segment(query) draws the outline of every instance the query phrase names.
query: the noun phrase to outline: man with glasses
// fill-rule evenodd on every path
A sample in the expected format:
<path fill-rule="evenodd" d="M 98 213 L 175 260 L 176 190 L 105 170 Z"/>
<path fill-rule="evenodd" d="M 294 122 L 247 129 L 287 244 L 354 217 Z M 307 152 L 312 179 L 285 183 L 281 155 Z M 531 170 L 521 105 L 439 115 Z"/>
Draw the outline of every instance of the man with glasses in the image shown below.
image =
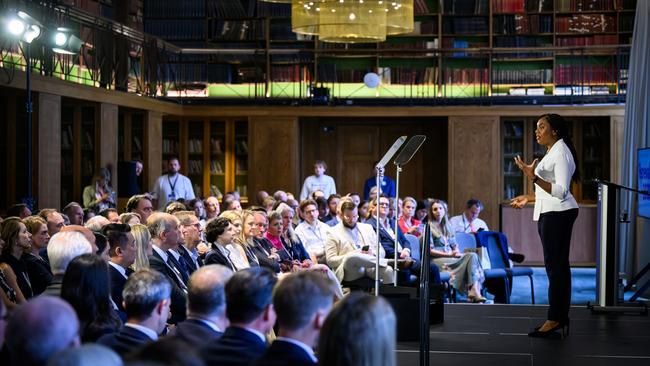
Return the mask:
<path fill-rule="evenodd" d="M 358 215 L 357 206 L 350 200 L 346 199 L 341 206 L 342 214 L 342 221 L 330 229 L 326 235 L 325 251 L 327 263 L 334 271 L 339 281 L 353 281 L 366 277 L 375 279 L 375 264 L 379 256 L 379 276 L 385 285 L 393 282 L 393 271 L 385 258 L 385 249 L 380 246 L 379 254 L 375 252 L 377 241 L 375 233 L 370 225 L 358 222 Z"/>
<path fill-rule="evenodd" d="M 295 232 L 309 254 L 317 259 L 319 263 L 325 263 L 325 244 L 326 234 L 330 227 L 326 224 L 319 220 L 319 213 L 317 203 L 311 199 L 307 199 L 302 202 L 299 207 L 305 221 L 304 221 L 296 227 Z"/>
<path fill-rule="evenodd" d="M 179 211 L 173 215 L 179 220 L 182 239 L 181 245 L 175 249 L 180 256 L 179 261 L 182 260 L 186 266 L 190 275 L 200 267 L 203 265 L 199 257 L 197 246 L 201 243 L 203 230 L 199 220 L 193 211 Z"/>

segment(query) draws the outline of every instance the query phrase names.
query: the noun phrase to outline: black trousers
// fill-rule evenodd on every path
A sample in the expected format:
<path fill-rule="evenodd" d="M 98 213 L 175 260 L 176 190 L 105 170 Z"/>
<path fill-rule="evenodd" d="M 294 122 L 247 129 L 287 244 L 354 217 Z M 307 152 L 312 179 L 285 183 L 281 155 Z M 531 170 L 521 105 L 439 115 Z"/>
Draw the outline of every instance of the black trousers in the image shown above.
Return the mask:
<path fill-rule="evenodd" d="M 557 321 L 561 322 L 568 319 L 568 315 L 571 301 L 571 275 L 569 258 L 571 237 L 573 225 L 578 215 L 578 208 L 564 211 L 557 211 L 542 213 L 539 218 L 538 225 L 538 230 L 543 247 L 544 258 L 545 266 L 549 282 L 548 299 L 549 303 L 548 320 Z"/>

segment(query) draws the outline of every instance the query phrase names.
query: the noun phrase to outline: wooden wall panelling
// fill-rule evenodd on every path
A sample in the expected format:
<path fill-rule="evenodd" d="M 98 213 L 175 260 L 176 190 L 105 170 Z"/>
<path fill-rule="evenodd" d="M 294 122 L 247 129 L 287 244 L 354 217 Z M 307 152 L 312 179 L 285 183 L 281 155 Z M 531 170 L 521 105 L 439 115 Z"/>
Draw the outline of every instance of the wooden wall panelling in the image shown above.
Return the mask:
<path fill-rule="evenodd" d="M 520 210 L 513 209 L 509 205 L 505 204 L 501 206 L 503 224 L 503 232 L 507 236 L 509 244 L 515 252 L 524 254 L 526 258 L 524 264 L 543 265 L 543 250 L 537 229 L 537 222 L 533 221 L 533 205 L 528 205 Z M 570 259 L 571 263 L 577 265 L 594 265 L 596 258 L 596 231 L 597 207 L 593 205 L 580 205 L 579 215 L 574 225 L 571 244 Z"/>
<path fill-rule="evenodd" d="M 249 175 L 248 190 L 249 202 L 254 202 L 256 192 L 263 189 L 271 194 L 275 191 L 280 189 L 299 194 L 301 181 L 300 173 L 300 160 L 299 123 L 297 118 L 281 118 L 270 117 L 266 118 L 250 118 L 249 123 Z M 234 139 L 227 139 L 227 141 L 234 141 Z"/>
<path fill-rule="evenodd" d="M 423 164 L 419 167 L 413 163 L 409 163 L 405 168 L 405 177 L 414 170 L 417 169 L 422 171 L 422 190 L 414 192 L 414 198 L 418 199 L 425 198 L 440 198 L 447 199 L 448 193 L 448 180 L 446 175 L 448 170 L 449 161 L 448 150 L 448 125 L 447 118 L 431 117 L 425 119 L 420 125 L 420 133 L 425 135 L 427 138 L 424 144 L 418 152 L 414 159 L 421 155 Z M 399 195 L 403 197 L 404 193 Z"/>
<path fill-rule="evenodd" d="M 466 117 L 450 117 L 448 128 L 448 154 L 449 160 L 448 176 L 449 194 L 448 199 L 450 216 L 457 215 L 463 211 L 465 202 L 470 198 L 477 198 L 484 203 L 485 208 L 481 215 L 490 228 L 499 228 L 500 180 L 496 178 L 500 173 L 500 155 L 499 140 L 500 122 L 498 116 L 488 117 L 480 117 L 468 116 Z"/>
<path fill-rule="evenodd" d="M 624 116 L 612 116 L 610 120 L 610 180 L 613 182 L 621 182 L 621 163 L 623 155 L 622 151 L 624 143 Z"/>
<path fill-rule="evenodd" d="M 146 142 L 143 144 L 144 152 L 144 177 L 145 187 L 141 187 L 145 191 L 149 191 L 153 186 L 157 178 L 162 174 L 161 170 L 162 160 L 162 114 L 158 112 L 147 111 L 144 126 L 144 138 Z"/>
<path fill-rule="evenodd" d="M 117 165 L 118 157 L 118 106 L 114 104 L 101 103 L 99 107 L 99 137 L 97 140 L 96 148 L 98 151 L 98 163 L 96 163 L 100 168 L 105 167 L 111 172 L 111 186 L 117 191 L 118 173 Z M 83 182 L 84 186 L 91 182 Z"/>
<path fill-rule="evenodd" d="M 372 168 L 373 162 L 379 159 L 380 151 L 380 129 L 376 126 L 365 124 L 342 124 L 336 127 L 337 137 L 336 150 L 337 154 L 336 163 L 336 175 L 337 193 L 341 194 L 345 194 L 349 192 L 356 192 L 363 194 L 364 181 L 372 174 Z M 393 172 L 387 171 L 386 173 L 394 178 L 394 167 Z"/>
<path fill-rule="evenodd" d="M 36 144 L 38 152 L 35 160 L 37 164 L 35 164 L 34 177 L 37 182 L 37 192 L 36 197 L 38 201 L 38 207 L 61 207 L 61 163 L 61 96 L 47 93 L 40 93 L 38 96 L 38 117 L 37 140 Z"/>

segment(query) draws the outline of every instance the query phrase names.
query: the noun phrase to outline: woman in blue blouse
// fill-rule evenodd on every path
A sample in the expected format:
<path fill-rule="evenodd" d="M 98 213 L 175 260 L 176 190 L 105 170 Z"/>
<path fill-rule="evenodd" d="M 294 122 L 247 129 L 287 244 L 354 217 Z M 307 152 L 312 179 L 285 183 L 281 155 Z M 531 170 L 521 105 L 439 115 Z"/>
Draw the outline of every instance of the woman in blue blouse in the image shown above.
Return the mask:
<path fill-rule="evenodd" d="M 519 196 L 510 201 L 513 208 L 521 208 L 530 202 L 534 202 L 534 220 L 538 222 L 538 230 L 543 247 L 545 266 L 549 282 L 549 308 L 546 322 L 528 334 L 532 337 L 547 337 L 558 336 L 557 330 L 561 330 L 561 336 L 567 335 L 569 327 L 569 311 L 571 300 L 571 276 L 569 258 L 571 236 L 573 225 L 578 215 L 578 206 L 570 191 L 572 180 L 579 179 L 576 152 L 568 132 L 568 126 L 564 119 L 556 114 L 547 114 L 539 118 L 535 132 L 537 143 L 546 147 L 547 153 L 538 164 L 537 159 L 527 165 L 518 155 L 515 159 L 515 163 L 534 184 L 535 194 Z"/>

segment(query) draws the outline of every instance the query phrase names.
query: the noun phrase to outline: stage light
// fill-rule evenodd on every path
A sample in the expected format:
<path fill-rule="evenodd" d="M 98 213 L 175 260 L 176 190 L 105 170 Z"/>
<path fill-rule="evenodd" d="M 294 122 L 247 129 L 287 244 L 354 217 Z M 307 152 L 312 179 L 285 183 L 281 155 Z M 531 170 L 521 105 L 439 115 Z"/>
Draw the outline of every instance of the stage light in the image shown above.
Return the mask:
<path fill-rule="evenodd" d="M 12 35 L 27 43 L 31 43 L 41 35 L 43 26 L 42 24 L 24 12 L 20 11 L 7 22 L 7 30 Z"/>
<path fill-rule="evenodd" d="M 63 54 L 72 55 L 79 53 L 82 45 L 82 41 L 78 37 L 73 34 L 73 30 L 66 28 L 58 28 L 54 34 L 53 40 L 54 44 L 53 51 L 57 53 Z"/>

